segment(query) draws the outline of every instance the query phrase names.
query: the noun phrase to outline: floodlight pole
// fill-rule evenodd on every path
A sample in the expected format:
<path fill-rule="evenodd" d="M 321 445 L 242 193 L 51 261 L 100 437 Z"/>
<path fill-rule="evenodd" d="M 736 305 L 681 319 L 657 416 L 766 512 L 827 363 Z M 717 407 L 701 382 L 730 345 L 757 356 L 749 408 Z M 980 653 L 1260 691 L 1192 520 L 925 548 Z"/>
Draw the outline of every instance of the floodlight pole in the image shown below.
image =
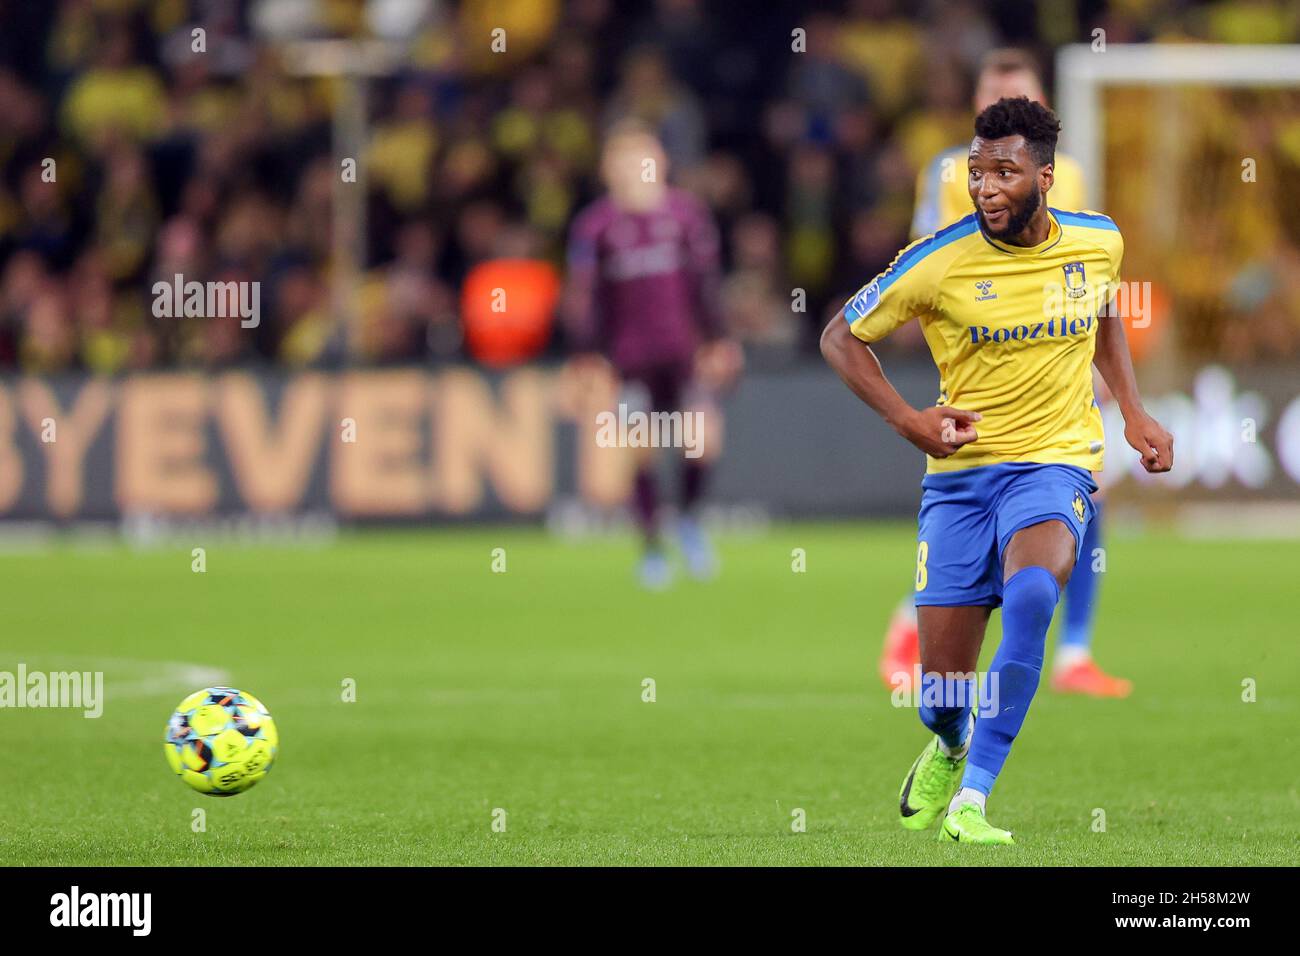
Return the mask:
<path fill-rule="evenodd" d="M 338 87 L 332 120 L 333 171 L 331 249 L 331 311 L 339 328 L 346 328 L 356 286 L 365 269 L 366 245 L 366 206 L 367 180 L 364 153 L 368 146 L 368 82 L 372 77 L 393 75 L 402 66 L 404 46 L 383 41 L 309 40 L 284 43 L 280 48 L 287 70 L 295 75 L 337 78 Z M 355 161 L 355 182 L 344 181 L 342 161 L 349 158 Z"/>

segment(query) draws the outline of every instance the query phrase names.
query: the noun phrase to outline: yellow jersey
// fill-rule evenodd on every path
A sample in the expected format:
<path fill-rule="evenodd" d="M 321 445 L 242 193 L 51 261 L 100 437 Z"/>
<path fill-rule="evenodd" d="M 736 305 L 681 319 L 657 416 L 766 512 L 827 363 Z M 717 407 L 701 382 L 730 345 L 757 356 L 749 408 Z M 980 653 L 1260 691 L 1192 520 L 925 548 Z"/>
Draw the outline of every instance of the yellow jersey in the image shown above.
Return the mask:
<path fill-rule="evenodd" d="M 967 164 L 969 145 L 953 148 L 937 155 L 918 175 L 916 190 L 916 202 L 911 230 L 912 239 L 933 233 L 972 212 L 973 202 L 969 194 Z M 1087 206 L 1085 183 L 1081 166 L 1070 157 L 1058 151 L 1055 155 L 1053 185 L 1047 196 L 1052 207 L 1064 210 L 1081 210 Z"/>
<path fill-rule="evenodd" d="M 943 460 L 929 457 L 927 471 L 933 473 L 1006 462 L 1062 463 L 1096 471 L 1102 468 L 1104 444 L 1101 414 L 1094 397 L 1091 369 L 1099 318 L 1117 289 L 1123 252 L 1122 236 L 1112 219 L 1095 212 L 1068 212 L 1049 207 L 1049 235 L 1036 247 L 1010 246 L 983 233 L 973 213 L 934 234 L 915 241 L 898 254 L 888 269 L 862 288 L 842 310 L 855 336 L 866 342 L 877 341 L 916 316 L 941 378 L 939 403 L 980 413 L 977 439 Z"/>

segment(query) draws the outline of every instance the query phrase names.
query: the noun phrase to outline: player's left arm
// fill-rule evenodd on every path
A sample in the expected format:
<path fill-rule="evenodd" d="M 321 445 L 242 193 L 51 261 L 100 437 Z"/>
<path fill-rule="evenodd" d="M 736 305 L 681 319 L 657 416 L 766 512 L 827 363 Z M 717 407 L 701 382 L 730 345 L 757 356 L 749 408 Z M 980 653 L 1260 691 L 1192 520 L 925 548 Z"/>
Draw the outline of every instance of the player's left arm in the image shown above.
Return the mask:
<path fill-rule="evenodd" d="M 1120 314 L 1112 298 L 1099 317 L 1094 363 L 1119 406 L 1124 417 L 1126 441 L 1141 454 L 1143 467 L 1150 473 L 1168 472 L 1173 466 L 1173 436 L 1145 410 L 1140 399 L 1124 328 L 1125 317 Z M 1117 232 L 1114 275 L 1118 276 L 1123 247 Z"/>

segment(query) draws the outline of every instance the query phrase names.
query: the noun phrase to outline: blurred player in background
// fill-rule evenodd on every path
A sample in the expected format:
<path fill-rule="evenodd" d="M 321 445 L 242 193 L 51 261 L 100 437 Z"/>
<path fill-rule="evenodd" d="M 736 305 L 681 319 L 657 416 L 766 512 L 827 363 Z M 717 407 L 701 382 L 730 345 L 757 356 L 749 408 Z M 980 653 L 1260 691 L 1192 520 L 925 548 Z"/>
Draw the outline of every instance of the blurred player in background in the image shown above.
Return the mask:
<path fill-rule="evenodd" d="M 1093 569 L 1092 555 L 1101 545 L 1102 491 L 1092 494 L 1098 516 L 1089 524 L 1081 560 L 1066 586 L 1064 618 L 1053 665 L 1051 686 L 1054 691 L 1106 697 L 1126 697 L 1132 691 L 1131 681 L 1106 674 L 1092 659 L 1091 644 L 1099 576 Z M 911 237 L 914 241 L 953 223 L 970 213 L 973 204 L 968 190 L 966 169 L 969 146 L 964 144 L 942 152 L 923 168 L 918 178 Z M 1047 106 L 1040 78 L 1031 55 L 1017 49 L 998 49 L 986 55 L 976 82 L 974 105 L 976 115 L 1000 99 L 1024 97 Z M 895 686 L 901 671 L 909 682 L 920 659 L 915 609 L 909 597 L 896 610 L 887 629 L 878 670 L 887 686 Z M 1055 178 L 1051 193 L 1053 208 L 1076 212 L 1086 207 L 1086 190 L 1081 165 L 1058 150 L 1054 170 Z M 1094 373 L 1094 386 L 1099 403 L 1111 399 L 1102 379 Z"/>
<path fill-rule="evenodd" d="M 702 412 L 703 391 L 719 391 L 733 383 L 743 362 L 740 347 L 723 336 L 719 298 L 720 270 L 718 232 L 709 209 L 691 194 L 667 185 L 668 162 L 663 145 L 650 127 L 631 118 L 617 123 L 606 136 L 600 170 L 608 193 L 579 212 L 570 229 L 564 311 L 576 369 L 580 375 L 614 374 L 623 386 L 619 401 L 635 412 Z M 689 575 L 701 580 L 716 573 L 717 560 L 697 518 L 718 436 L 705 429 L 700 457 L 681 456 L 677 536 Z M 642 584 L 653 590 L 670 584 L 673 572 L 662 540 L 659 485 L 652 448 L 637 448 L 633 506 L 645 545 L 639 573 Z"/>

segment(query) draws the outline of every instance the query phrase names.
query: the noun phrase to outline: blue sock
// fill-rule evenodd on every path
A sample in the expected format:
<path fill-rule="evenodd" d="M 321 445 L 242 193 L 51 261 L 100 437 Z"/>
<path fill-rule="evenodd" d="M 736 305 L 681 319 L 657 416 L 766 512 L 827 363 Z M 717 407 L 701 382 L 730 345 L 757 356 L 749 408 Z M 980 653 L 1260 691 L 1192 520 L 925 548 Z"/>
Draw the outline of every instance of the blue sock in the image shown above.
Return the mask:
<path fill-rule="evenodd" d="M 1093 570 L 1093 553 L 1101 544 L 1101 529 L 1102 505 L 1097 502 L 1095 516 L 1088 526 L 1083 537 L 1082 554 L 1065 586 L 1063 622 L 1057 648 L 1075 647 L 1087 650 L 1090 646 L 1092 635 L 1092 621 L 1095 610 L 1095 600 L 1100 575 Z"/>
<path fill-rule="evenodd" d="M 969 718 L 977 693 L 976 680 L 957 679 L 930 672 L 923 674 L 921 679 L 919 716 L 922 722 L 927 728 L 939 736 L 944 745 L 951 749 L 959 748 L 965 743 L 969 730 Z"/>
<path fill-rule="evenodd" d="M 996 703 L 996 713 L 988 717 L 981 716 L 977 723 L 962 784 L 988 795 L 1023 723 L 1039 682 L 1043 661 L 1046 636 L 1060 591 L 1054 576 L 1042 566 L 1031 566 L 1018 571 L 1004 585 L 1002 617 L 1003 637 L 993 659 L 982 706 L 990 711 Z"/>

